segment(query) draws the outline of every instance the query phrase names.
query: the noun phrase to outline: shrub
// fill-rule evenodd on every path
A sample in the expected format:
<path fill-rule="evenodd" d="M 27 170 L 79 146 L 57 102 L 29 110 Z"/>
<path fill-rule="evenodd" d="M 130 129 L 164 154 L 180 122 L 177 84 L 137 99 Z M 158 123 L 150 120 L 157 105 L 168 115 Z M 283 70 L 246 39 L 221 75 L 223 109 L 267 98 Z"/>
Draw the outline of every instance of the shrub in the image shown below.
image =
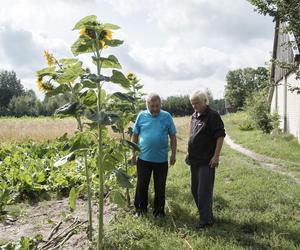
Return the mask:
<path fill-rule="evenodd" d="M 265 133 L 269 133 L 273 130 L 275 123 L 276 117 L 274 117 L 270 114 L 269 109 L 267 96 L 265 92 L 256 92 L 255 94 L 248 98 L 247 97 L 246 106 L 246 110 L 255 123 L 257 127 L 263 131 Z"/>
<path fill-rule="evenodd" d="M 254 129 L 255 127 L 255 125 L 253 121 L 249 120 L 247 120 L 243 121 L 239 126 L 239 129 L 243 131 L 250 131 Z"/>

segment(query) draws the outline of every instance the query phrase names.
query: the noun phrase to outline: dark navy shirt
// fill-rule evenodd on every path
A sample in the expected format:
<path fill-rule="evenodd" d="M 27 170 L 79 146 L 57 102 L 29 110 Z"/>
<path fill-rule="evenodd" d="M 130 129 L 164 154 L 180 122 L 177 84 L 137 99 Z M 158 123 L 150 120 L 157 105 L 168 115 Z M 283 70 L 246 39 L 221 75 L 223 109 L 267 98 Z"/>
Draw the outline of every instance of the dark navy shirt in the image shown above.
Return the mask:
<path fill-rule="evenodd" d="M 223 122 L 219 114 L 214 109 L 213 111 L 208 105 L 204 112 L 200 114 L 196 112 L 192 115 L 190 125 L 190 135 L 188 145 L 188 161 L 190 165 L 208 165 L 210 161 L 214 154 L 216 146 L 217 138 L 226 136 Z"/>

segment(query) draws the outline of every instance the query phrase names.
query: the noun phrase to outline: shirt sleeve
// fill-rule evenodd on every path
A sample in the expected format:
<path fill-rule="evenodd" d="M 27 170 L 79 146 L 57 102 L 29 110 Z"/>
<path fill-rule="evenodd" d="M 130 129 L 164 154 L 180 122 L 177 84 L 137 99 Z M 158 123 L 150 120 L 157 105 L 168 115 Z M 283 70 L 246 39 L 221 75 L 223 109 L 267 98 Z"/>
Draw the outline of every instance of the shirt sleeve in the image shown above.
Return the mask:
<path fill-rule="evenodd" d="M 140 134 L 140 118 L 141 120 L 140 116 L 141 118 L 141 113 L 139 113 L 136 119 L 135 123 L 133 127 L 133 133 L 137 135 Z"/>
<path fill-rule="evenodd" d="M 211 121 L 211 128 L 213 135 L 214 138 L 225 137 L 226 135 L 224 127 L 224 124 L 219 114 L 218 115 L 217 113 L 213 115 Z"/>
<path fill-rule="evenodd" d="M 168 131 L 169 135 L 175 135 L 176 133 L 176 128 L 173 120 L 171 115 L 169 113 L 169 126 Z"/>

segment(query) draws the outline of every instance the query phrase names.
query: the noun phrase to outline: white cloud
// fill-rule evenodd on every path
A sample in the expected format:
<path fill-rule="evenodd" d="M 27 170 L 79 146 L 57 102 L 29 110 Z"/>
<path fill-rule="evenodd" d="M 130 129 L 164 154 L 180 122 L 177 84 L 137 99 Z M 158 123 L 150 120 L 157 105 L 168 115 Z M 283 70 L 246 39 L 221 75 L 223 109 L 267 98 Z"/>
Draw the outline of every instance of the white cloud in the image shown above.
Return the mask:
<path fill-rule="evenodd" d="M 141 71 L 156 79 L 162 79 L 177 80 L 175 79 L 189 80 L 194 79 L 199 77 L 206 78 L 214 74 L 220 65 L 226 65 L 226 55 L 219 51 L 207 47 L 191 48 L 185 47 L 183 43 L 178 38 L 169 40 L 164 47 L 154 48 L 145 48 L 140 45 L 133 46 L 129 54 L 139 67 Z"/>
<path fill-rule="evenodd" d="M 272 47 L 273 25 L 270 18 L 260 16 L 253 11 L 253 7 L 245 0 L 187 0 L 183 1 L 175 0 L 102 0 L 55 0 L 51 1 L 43 0 L 17 0 L 13 1 L 5 0 L 1 2 L 0 17 L 0 68 L 14 70 L 26 88 L 32 88 L 36 91 L 35 82 L 35 71 L 45 66 L 45 61 L 42 55 L 43 50 L 47 49 L 59 58 L 71 55 L 70 46 L 75 40 L 78 33 L 72 30 L 75 23 L 81 18 L 87 15 L 96 14 L 101 21 L 115 23 L 122 27 L 121 31 L 114 32 L 114 36 L 125 40 L 124 45 L 105 52 L 109 54 L 116 54 L 123 66 L 124 72 L 133 71 L 139 75 L 146 91 L 156 91 L 165 96 L 176 94 L 187 94 L 198 88 L 210 88 L 215 96 L 220 97 L 224 90 L 226 72 L 235 68 L 263 66 L 268 59 Z M 92 66 L 88 58 L 80 56 L 87 66 Z M 107 88 L 113 90 L 114 86 Z"/>

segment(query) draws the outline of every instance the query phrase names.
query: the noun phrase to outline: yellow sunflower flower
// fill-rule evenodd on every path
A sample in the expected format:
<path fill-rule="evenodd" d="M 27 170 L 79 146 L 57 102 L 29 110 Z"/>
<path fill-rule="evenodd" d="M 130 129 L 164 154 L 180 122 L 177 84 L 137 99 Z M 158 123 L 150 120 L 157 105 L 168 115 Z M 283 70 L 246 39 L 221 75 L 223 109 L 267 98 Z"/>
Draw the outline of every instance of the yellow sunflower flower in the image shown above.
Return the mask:
<path fill-rule="evenodd" d="M 104 32 L 104 38 L 107 40 L 112 40 L 112 33 L 114 33 L 110 30 L 106 30 L 102 31 Z"/>
<path fill-rule="evenodd" d="M 133 81 L 137 80 L 137 76 L 133 73 L 131 72 L 129 72 L 126 77 L 128 80 Z"/>
<path fill-rule="evenodd" d="M 43 77 L 38 77 L 37 83 L 38 85 L 38 89 L 43 92 L 47 92 L 53 90 L 53 88 L 54 88 L 52 84 L 48 83 L 43 83 Z"/>
<path fill-rule="evenodd" d="M 105 45 L 105 41 L 104 40 L 100 40 L 99 43 L 101 46 L 101 48 L 106 48 L 109 46 Z"/>
<path fill-rule="evenodd" d="M 42 83 L 43 78 L 42 77 L 38 77 L 37 83 L 38 87 L 38 88 L 41 92 L 43 88 L 43 81 Z"/>
<path fill-rule="evenodd" d="M 86 29 L 84 28 L 82 29 L 80 29 L 80 34 L 81 36 L 85 36 L 88 35 Z"/>
<path fill-rule="evenodd" d="M 48 66 L 52 66 L 55 62 L 55 60 L 52 54 L 51 54 L 47 51 L 45 49 L 44 53 L 44 57 L 46 58 Z"/>
<path fill-rule="evenodd" d="M 101 46 L 101 48 L 105 48 L 109 47 L 105 44 L 106 42 L 107 41 L 112 40 L 112 31 L 110 30 L 103 30 L 100 34 L 99 39 L 100 37 L 99 42 Z"/>

